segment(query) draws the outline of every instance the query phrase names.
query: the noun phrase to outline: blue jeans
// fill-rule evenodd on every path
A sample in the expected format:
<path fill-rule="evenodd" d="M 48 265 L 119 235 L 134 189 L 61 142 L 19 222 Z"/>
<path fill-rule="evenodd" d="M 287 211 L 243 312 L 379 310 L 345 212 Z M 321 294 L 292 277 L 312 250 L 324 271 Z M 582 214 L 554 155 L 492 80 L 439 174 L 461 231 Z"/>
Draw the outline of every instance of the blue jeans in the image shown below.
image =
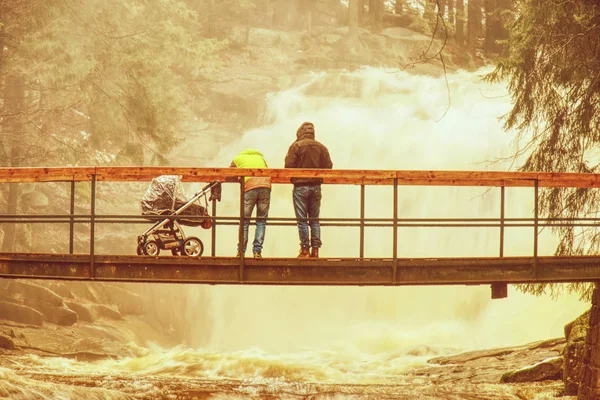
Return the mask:
<path fill-rule="evenodd" d="M 250 223 L 249 219 L 252 215 L 255 205 L 257 209 L 257 214 L 255 236 L 253 244 L 253 253 L 261 253 L 264 241 L 266 228 L 266 219 L 268 215 L 270 204 L 271 189 L 267 188 L 257 188 L 246 191 L 244 194 L 244 239 L 243 252 L 245 253 L 247 247 L 249 228 Z M 241 249 L 238 243 L 238 251 Z"/>
<path fill-rule="evenodd" d="M 306 248 L 313 247 L 320 248 L 322 244 L 320 237 L 320 224 L 319 219 L 321 199 L 321 185 L 310 185 L 308 186 L 294 186 L 293 193 L 293 201 L 296 216 L 300 242 L 301 247 Z M 310 227 L 310 242 L 309 239 L 309 225 Z"/>

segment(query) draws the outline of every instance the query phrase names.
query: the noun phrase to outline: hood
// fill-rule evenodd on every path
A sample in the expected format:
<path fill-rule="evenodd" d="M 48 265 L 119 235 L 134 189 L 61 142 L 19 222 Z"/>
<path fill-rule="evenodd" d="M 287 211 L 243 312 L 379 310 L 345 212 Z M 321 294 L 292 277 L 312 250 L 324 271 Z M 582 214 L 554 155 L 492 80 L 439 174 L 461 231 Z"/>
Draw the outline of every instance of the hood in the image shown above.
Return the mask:
<path fill-rule="evenodd" d="M 298 128 L 297 133 L 297 140 L 308 139 L 314 139 L 315 137 L 314 131 L 315 132 L 313 124 L 309 122 L 305 122 Z"/>
<path fill-rule="evenodd" d="M 260 151 L 253 149 L 245 149 L 238 154 L 240 155 L 257 155 L 262 157 L 263 155 Z"/>

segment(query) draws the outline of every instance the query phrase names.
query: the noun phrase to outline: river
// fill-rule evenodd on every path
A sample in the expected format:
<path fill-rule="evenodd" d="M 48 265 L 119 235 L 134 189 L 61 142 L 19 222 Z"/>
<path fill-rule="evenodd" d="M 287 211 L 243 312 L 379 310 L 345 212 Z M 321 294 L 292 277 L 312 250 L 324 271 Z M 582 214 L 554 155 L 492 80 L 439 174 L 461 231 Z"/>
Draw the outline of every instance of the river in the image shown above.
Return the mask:
<path fill-rule="evenodd" d="M 171 349 L 152 344 L 132 345 L 134 357 L 88 362 L 33 355 L 7 356 L 0 364 L 0 395 L 13 399 L 119 399 L 123 398 L 274 399 L 484 399 L 551 398 L 530 389 L 531 397 L 517 397 L 515 387 L 490 383 L 435 383 L 435 379 L 418 375 L 413 372 L 428 368 L 427 359 L 472 350 L 516 345 L 563 336 L 563 326 L 589 307 L 573 296 L 535 297 L 521 293 L 511 286 L 507 299 L 491 300 L 489 286 L 398 287 L 297 287 L 187 286 L 181 287 L 182 297 L 173 305 L 186 323 L 173 329 L 186 331 L 187 342 Z M 306 120 L 315 123 L 316 138 L 329 148 L 335 169 L 507 170 L 513 166 L 514 134 L 503 130 L 499 118 L 510 109 L 510 99 L 503 85 L 482 83 L 481 77 L 486 71 L 450 73 L 446 78 L 417 75 L 406 71 L 366 68 L 353 72 L 323 72 L 301 77 L 292 89 L 267 95 L 258 127 L 241 132 L 238 139 L 219 147 L 212 159 L 198 160 L 197 166 L 227 166 L 240 150 L 250 147 L 262 151 L 270 167 L 283 167 L 283 159 L 299 125 Z M 453 217 L 499 217 L 499 189 L 467 188 L 400 187 L 400 218 Z M 402 228 L 399 232 L 399 257 L 424 257 L 497 256 L 499 231 L 491 228 Z M 359 187 L 325 186 L 321 215 L 325 217 L 359 217 Z M 358 255 L 358 229 L 324 228 L 322 257 Z M 278 257 L 295 255 L 299 248 L 296 228 L 268 226 L 263 256 Z M 533 190 L 509 188 L 507 192 L 507 217 L 531 217 L 533 207 Z M 368 188 L 366 197 L 368 217 L 392 217 L 392 189 Z M 531 255 L 533 239 L 532 229 L 506 229 L 505 255 Z M 391 231 L 384 228 L 367 228 L 366 257 L 391 256 Z M 290 186 L 280 185 L 273 188 L 270 216 L 293 216 Z M 217 255 L 235 255 L 236 227 L 219 227 L 219 243 Z M 238 196 L 236 185 L 225 185 L 218 215 L 236 215 Z M 556 240 L 550 231 L 540 234 L 540 255 L 552 255 Z M 190 137 L 184 147 L 211 145 L 212 137 Z"/>

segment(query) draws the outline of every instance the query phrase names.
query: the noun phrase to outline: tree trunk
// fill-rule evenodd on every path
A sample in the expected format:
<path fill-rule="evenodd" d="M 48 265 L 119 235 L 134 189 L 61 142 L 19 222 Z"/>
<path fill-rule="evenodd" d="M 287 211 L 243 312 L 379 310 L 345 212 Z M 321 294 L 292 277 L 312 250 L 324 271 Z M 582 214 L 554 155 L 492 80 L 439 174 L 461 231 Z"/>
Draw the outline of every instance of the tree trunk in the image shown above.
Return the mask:
<path fill-rule="evenodd" d="M 368 0 L 358 0 L 358 4 L 359 12 L 358 10 L 359 18 L 358 16 L 359 22 L 360 23 L 364 23 L 365 17 L 365 6 L 368 5 Z M 349 10 L 349 14 L 350 16 L 350 12 Z M 350 3 L 349 6 L 350 8 Z"/>
<path fill-rule="evenodd" d="M 509 31 L 508 26 L 512 23 L 513 13 L 514 0 L 497 0 L 498 22 L 498 29 L 497 36 L 498 40 L 509 40 Z M 506 56 L 509 49 L 507 45 L 497 44 L 497 48 L 499 53 Z"/>
<path fill-rule="evenodd" d="M 467 47 L 470 53 L 474 55 L 476 51 L 477 41 L 479 31 L 478 30 L 478 25 L 481 19 L 480 2 L 479 0 L 468 0 L 468 10 L 467 33 Z"/>
<path fill-rule="evenodd" d="M 377 23 L 381 23 L 383 16 L 383 0 L 369 0 L 369 13 L 370 17 L 373 21 Z"/>
<path fill-rule="evenodd" d="M 435 21 L 435 10 L 436 4 L 434 1 L 430 0 L 426 0 L 425 5 L 423 18 L 431 24 L 431 22 Z"/>
<path fill-rule="evenodd" d="M 456 43 L 460 46 L 464 46 L 465 42 L 464 22 L 465 22 L 464 4 L 464 0 L 456 0 L 456 28 L 455 39 Z"/>
<path fill-rule="evenodd" d="M 583 380 L 579 387 L 578 400 L 597 400 L 600 396 L 600 389 L 598 385 L 600 378 L 600 345 L 599 341 L 600 335 L 600 282 L 596 282 L 592 298 L 592 306 L 590 316 L 590 324 L 586 340 L 586 347 L 584 359 L 584 365 Z"/>
<path fill-rule="evenodd" d="M 9 137 L 10 149 L 10 158 L 8 161 L 9 166 L 14 167 L 21 166 L 20 157 L 20 148 L 23 131 L 23 115 L 25 100 L 25 96 L 24 83 L 21 77 L 13 75 L 6 76 L 5 87 L 4 121 L 2 125 L 4 137 Z M 20 188 L 18 184 L 10 184 L 6 209 L 6 214 L 13 215 L 17 213 Z M 15 234 L 15 224 L 6 224 L 4 231 L 4 240 L 2 244 L 2 252 L 10 252 L 13 250 Z"/>
<path fill-rule="evenodd" d="M 349 6 L 348 10 L 349 14 L 348 16 L 349 22 L 349 27 L 348 42 L 349 48 L 354 49 L 358 46 L 358 40 L 359 42 L 358 33 L 359 4 L 362 2 L 359 0 L 349 0 Z"/>
<path fill-rule="evenodd" d="M 403 15 L 404 11 L 404 4 L 406 0 L 396 0 L 395 7 L 395 14 L 398 15 Z"/>
<path fill-rule="evenodd" d="M 484 49 L 486 54 L 491 54 L 496 53 L 496 35 L 498 22 L 497 17 L 497 0 L 485 0 L 485 11 L 486 23 L 485 38 Z"/>
<path fill-rule="evenodd" d="M 508 39 L 509 33 L 506 27 L 507 21 L 505 19 L 512 14 L 509 12 L 512 7 L 512 0 L 485 0 L 486 25 L 485 48 L 486 54 L 503 54 L 506 50 L 503 45 L 498 43 L 499 40 L 504 40 Z"/>
<path fill-rule="evenodd" d="M 481 37 L 483 32 L 483 14 L 482 9 L 483 1 L 485 0 L 474 0 L 474 14 L 475 19 L 476 33 L 477 37 Z"/>
<path fill-rule="evenodd" d="M 456 11 L 455 6 L 456 0 L 448 0 L 448 21 L 451 25 L 455 26 L 456 22 Z"/>
<path fill-rule="evenodd" d="M 441 17 L 446 18 L 446 14 L 447 0 L 438 0 L 439 8 L 437 12 Z"/>

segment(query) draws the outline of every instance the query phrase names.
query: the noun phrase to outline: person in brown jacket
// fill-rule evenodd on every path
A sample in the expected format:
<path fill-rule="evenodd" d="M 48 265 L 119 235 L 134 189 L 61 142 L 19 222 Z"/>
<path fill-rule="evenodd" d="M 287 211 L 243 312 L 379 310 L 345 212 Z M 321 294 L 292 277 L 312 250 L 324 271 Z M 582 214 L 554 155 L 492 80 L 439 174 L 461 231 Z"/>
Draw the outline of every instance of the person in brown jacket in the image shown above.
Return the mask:
<path fill-rule="evenodd" d="M 292 178 L 291 181 L 294 185 L 293 194 L 293 201 L 296 216 L 300 242 L 300 252 L 297 258 L 318 257 L 321 245 L 320 224 L 319 219 L 321 200 L 321 190 L 322 178 Z M 297 130 L 297 139 L 290 147 L 285 159 L 285 168 L 318 168 L 331 169 L 333 165 L 327 148 L 315 139 L 315 133 L 314 124 L 305 121 Z M 309 237 L 309 225 L 310 227 L 310 240 Z M 312 249 L 309 253 L 309 245 Z"/>
<path fill-rule="evenodd" d="M 253 244 L 253 252 L 254 258 L 262 258 L 262 249 L 264 241 L 266 229 L 266 220 L 270 208 L 271 186 L 271 182 L 270 177 L 244 177 L 244 241 L 243 245 L 238 244 L 238 249 L 237 256 L 239 257 L 243 251 L 245 254 L 248 240 L 249 220 L 252 215 L 255 205 L 257 210 L 257 214 L 255 236 Z M 268 168 L 267 164 L 263 156 L 259 151 L 252 149 L 245 149 L 236 156 L 229 167 L 242 168 Z"/>

